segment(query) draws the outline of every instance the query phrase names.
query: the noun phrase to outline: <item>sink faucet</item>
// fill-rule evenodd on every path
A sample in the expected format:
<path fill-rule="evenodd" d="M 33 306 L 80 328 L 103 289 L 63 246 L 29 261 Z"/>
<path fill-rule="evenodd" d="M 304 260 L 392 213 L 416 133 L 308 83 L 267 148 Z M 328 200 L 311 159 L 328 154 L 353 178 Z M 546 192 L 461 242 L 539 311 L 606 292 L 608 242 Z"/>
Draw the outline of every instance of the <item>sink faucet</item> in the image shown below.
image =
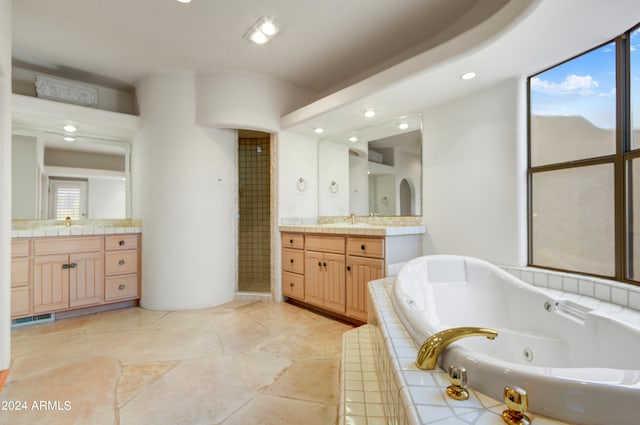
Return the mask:
<path fill-rule="evenodd" d="M 356 224 L 356 217 L 355 213 L 351 213 L 350 216 L 350 220 L 351 224 Z"/>
<path fill-rule="evenodd" d="M 458 327 L 444 330 L 434 334 L 427 338 L 420 348 L 417 356 L 416 365 L 419 369 L 426 370 L 435 370 L 438 359 L 443 350 L 450 344 L 462 338 L 474 336 L 484 336 L 491 340 L 496 338 L 499 333 L 495 330 L 486 328 L 474 327 Z"/>

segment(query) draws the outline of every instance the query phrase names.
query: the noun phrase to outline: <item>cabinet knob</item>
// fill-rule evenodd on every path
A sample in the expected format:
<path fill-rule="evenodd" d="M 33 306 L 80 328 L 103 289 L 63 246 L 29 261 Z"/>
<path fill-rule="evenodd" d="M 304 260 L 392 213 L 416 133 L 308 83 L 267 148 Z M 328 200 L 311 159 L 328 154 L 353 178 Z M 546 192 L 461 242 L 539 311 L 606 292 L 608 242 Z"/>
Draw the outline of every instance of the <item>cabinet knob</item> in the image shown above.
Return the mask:
<path fill-rule="evenodd" d="M 325 263 L 324 261 L 323 265 L 326 269 L 327 266 L 326 261 Z"/>
<path fill-rule="evenodd" d="M 365 248 L 366 248 L 364 244 L 362 245 L 361 246 L 361 250 L 365 250 Z"/>
<path fill-rule="evenodd" d="M 322 267 L 322 263 L 320 262 L 318 262 L 318 266 L 321 267 Z"/>
<path fill-rule="evenodd" d="M 70 263 L 69 266 L 71 268 L 76 268 L 77 266 L 77 264 L 75 263 Z"/>
<path fill-rule="evenodd" d="M 351 266 L 347 266 L 347 271 L 351 271 Z"/>
<path fill-rule="evenodd" d="M 292 259 L 294 258 L 290 259 L 290 263 L 293 264 L 294 263 L 294 259 Z"/>
<path fill-rule="evenodd" d="M 289 243 L 290 241 L 290 244 L 293 244 L 293 239 L 290 239 Z"/>
<path fill-rule="evenodd" d="M 70 265 L 68 264 L 62 264 L 62 269 L 69 269 Z"/>
<path fill-rule="evenodd" d="M 118 287 L 119 290 L 123 290 L 125 289 L 125 285 L 124 284 L 120 284 Z"/>
<path fill-rule="evenodd" d="M 293 288 L 294 287 L 294 283 L 290 283 L 290 287 Z"/>
<path fill-rule="evenodd" d="M 125 241 L 123 240 L 121 240 L 118 242 L 119 246 L 123 246 L 125 245 Z"/>
<path fill-rule="evenodd" d="M 121 266 L 123 266 L 125 264 L 125 260 L 121 259 L 123 260 L 119 260 L 118 264 Z"/>

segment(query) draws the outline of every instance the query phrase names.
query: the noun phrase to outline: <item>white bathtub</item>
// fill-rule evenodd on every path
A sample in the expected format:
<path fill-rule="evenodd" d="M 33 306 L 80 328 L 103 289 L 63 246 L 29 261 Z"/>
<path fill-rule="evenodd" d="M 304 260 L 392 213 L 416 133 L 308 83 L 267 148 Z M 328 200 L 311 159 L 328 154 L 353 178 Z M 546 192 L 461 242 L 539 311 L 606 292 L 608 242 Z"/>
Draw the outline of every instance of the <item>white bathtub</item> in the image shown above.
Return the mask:
<path fill-rule="evenodd" d="M 525 283 L 491 264 L 474 258 L 457 256 L 428 256 L 415 259 L 403 266 L 395 280 L 392 295 L 394 308 L 418 347 L 433 333 L 453 327 L 470 326 L 492 328 L 499 332 L 495 340 L 478 337 L 466 338 L 453 343 L 440 355 L 439 366 L 445 369 L 450 363 L 467 368 L 469 386 L 501 401 L 504 385 L 516 385 L 525 389 L 529 396 L 529 407 L 532 412 L 574 423 L 588 425 L 639 423 L 640 395 L 640 329 L 575 302 L 552 298 L 542 290 Z"/>

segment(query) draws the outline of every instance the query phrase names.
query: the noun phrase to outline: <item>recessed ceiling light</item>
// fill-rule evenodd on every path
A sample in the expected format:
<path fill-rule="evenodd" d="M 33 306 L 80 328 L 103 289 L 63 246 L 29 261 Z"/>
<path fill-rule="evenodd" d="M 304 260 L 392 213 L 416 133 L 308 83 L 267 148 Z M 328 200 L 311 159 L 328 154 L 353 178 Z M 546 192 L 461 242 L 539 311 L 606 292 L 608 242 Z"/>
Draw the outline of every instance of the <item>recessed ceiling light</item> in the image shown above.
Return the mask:
<path fill-rule="evenodd" d="M 398 128 L 402 130 L 405 130 L 409 128 L 409 124 L 406 122 L 402 122 L 398 124 Z"/>
<path fill-rule="evenodd" d="M 320 134 L 324 132 L 324 129 L 319 127 L 317 127 L 313 129 L 316 134 Z"/>
<path fill-rule="evenodd" d="M 74 125 L 68 124 L 63 127 L 63 129 L 67 132 L 74 133 L 77 129 Z"/>
<path fill-rule="evenodd" d="M 257 44 L 261 44 L 260 45 L 264 44 L 269 41 L 269 39 L 266 34 L 261 31 L 253 31 L 250 36 L 250 40 Z"/>
<path fill-rule="evenodd" d="M 253 24 L 245 34 L 245 38 L 257 44 L 261 45 L 267 43 L 273 36 L 277 34 L 280 30 L 279 26 L 271 19 L 265 17 L 261 17 L 257 22 Z"/>
<path fill-rule="evenodd" d="M 359 139 L 355 136 L 350 136 L 348 140 L 353 143 L 357 142 L 358 140 Z"/>
<path fill-rule="evenodd" d="M 363 115 L 368 118 L 371 118 L 375 116 L 376 115 L 376 111 L 375 110 L 371 108 L 366 108 L 368 109 L 363 110 Z"/>
<path fill-rule="evenodd" d="M 470 80 L 476 77 L 476 73 L 474 72 L 469 72 L 462 74 L 460 78 L 464 80 Z"/>
<path fill-rule="evenodd" d="M 75 141 L 75 138 L 70 136 L 67 136 L 63 137 L 63 140 L 67 142 L 71 142 Z"/>
<path fill-rule="evenodd" d="M 191 2 L 191 0 L 177 0 L 178 2 L 186 4 Z"/>
<path fill-rule="evenodd" d="M 264 34 L 268 36 L 273 36 L 279 31 L 273 22 L 269 20 L 266 20 L 261 24 L 260 29 Z"/>

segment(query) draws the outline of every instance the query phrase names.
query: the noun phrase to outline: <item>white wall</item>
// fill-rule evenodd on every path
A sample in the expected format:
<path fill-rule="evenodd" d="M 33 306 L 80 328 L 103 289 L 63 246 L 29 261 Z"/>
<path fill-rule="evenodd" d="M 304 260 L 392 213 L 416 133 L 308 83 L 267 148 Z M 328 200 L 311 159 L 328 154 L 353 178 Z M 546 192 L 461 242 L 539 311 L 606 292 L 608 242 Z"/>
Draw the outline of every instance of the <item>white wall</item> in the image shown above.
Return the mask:
<path fill-rule="evenodd" d="M 238 72 L 222 72 L 201 75 L 197 76 L 197 124 L 213 128 L 234 128 L 258 130 L 269 132 L 277 132 L 280 127 L 280 116 L 306 103 L 310 100 L 313 93 L 265 76 Z"/>
<path fill-rule="evenodd" d="M 225 303 L 233 299 L 236 277 L 234 238 L 237 209 L 236 143 L 237 137 L 235 130 L 208 129 L 196 125 L 196 90 L 195 75 L 187 72 L 167 72 L 146 77 L 137 84 L 137 93 L 140 107 L 142 128 L 132 144 L 132 168 L 133 216 L 141 219 L 144 226 L 142 256 L 142 307 L 161 310 L 193 309 Z"/>
<path fill-rule="evenodd" d="M 121 178 L 108 178 L 90 177 L 88 180 L 88 218 L 126 218 L 126 181 Z"/>
<path fill-rule="evenodd" d="M 470 255 L 500 264 L 521 266 L 526 264 L 526 89 L 524 80 L 512 79 L 483 92 L 425 110 L 423 132 L 423 161 L 424 183 L 423 198 L 424 220 L 428 233 L 422 252 Z"/>
<path fill-rule="evenodd" d="M 38 148 L 37 139 L 32 137 L 20 136 L 14 135 L 12 139 L 12 160 L 11 164 L 12 174 L 12 217 L 23 219 L 38 219 L 38 214 L 37 200 L 38 194 L 38 166 L 37 162 Z"/>
<path fill-rule="evenodd" d="M 348 146 L 342 144 L 325 141 L 319 143 L 318 163 L 323 165 L 318 169 L 318 182 L 319 204 L 318 216 L 347 216 L 351 213 L 349 203 L 350 198 L 349 165 L 349 159 Z"/>
<path fill-rule="evenodd" d="M 361 156 L 354 154 L 349 154 L 349 190 L 350 196 L 349 203 L 351 212 L 359 216 L 365 216 L 369 215 L 369 176 L 367 172 L 368 170 L 368 158 L 365 156 Z"/>
<path fill-rule="evenodd" d="M 0 371 L 4 370 L 9 368 L 11 348 L 10 339 L 10 285 L 11 202 L 11 152 L 12 148 L 11 125 L 11 67 L 12 17 L 11 0 L 0 0 Z"/>
<path fill-rule="evenodd" d="M 317 218 L 318 214 L 318 143 L 316 139 L 287 132 L 280 132 L 277 138 L 277 168 L 278 194 L 277 201 L 279 217 Z M 306 183 L 306 190 L 298 190 L 299 178 L 303 178 Z"/>

